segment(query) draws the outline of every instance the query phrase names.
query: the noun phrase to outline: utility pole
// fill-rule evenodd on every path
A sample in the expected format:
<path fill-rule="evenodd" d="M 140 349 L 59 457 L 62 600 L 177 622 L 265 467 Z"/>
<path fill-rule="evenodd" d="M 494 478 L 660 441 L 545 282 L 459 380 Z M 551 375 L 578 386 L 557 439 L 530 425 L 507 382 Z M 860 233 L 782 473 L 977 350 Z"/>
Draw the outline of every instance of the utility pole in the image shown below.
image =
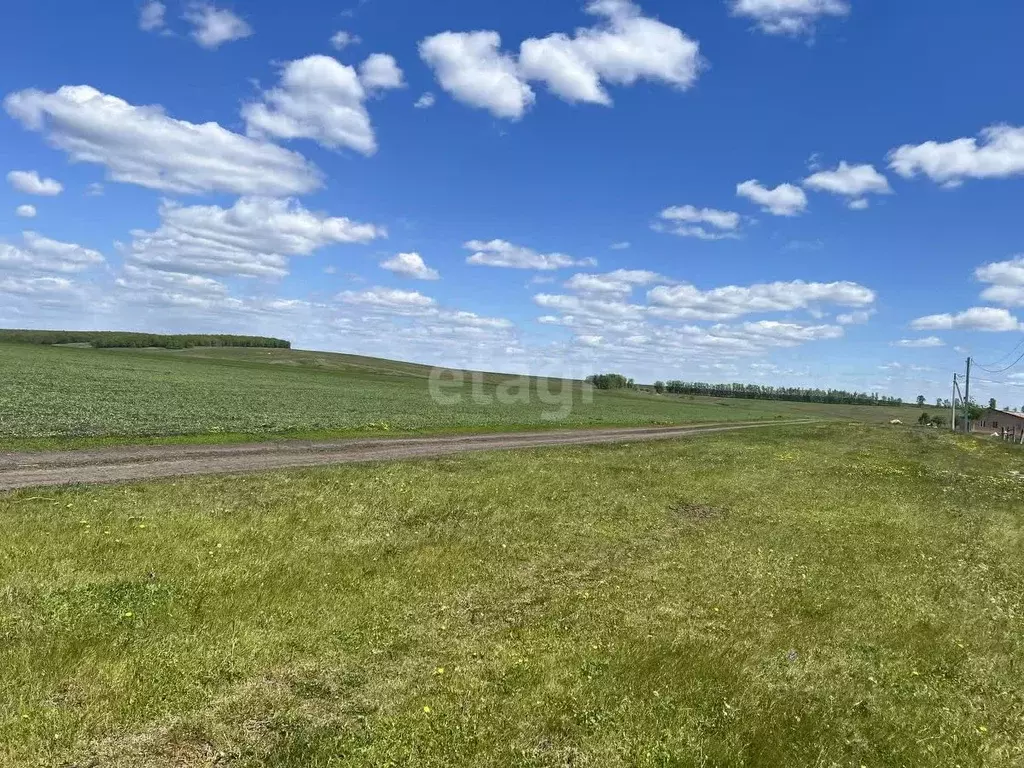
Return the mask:
<path fill-rule="evenodd" d="M 972 362 L 972 358 L 968 356 L 966 363 L 966 378 L 964 398 L 964 414 L 965 434 L 970 432 L 970 379 Z"/>
<path fill-rule="evenodd" d="M 951 430 L 956 431 L 956 408 L 958 384 L 957 379 L 957 374 L 953 373 L 953 388 L 951 402 Z"/>

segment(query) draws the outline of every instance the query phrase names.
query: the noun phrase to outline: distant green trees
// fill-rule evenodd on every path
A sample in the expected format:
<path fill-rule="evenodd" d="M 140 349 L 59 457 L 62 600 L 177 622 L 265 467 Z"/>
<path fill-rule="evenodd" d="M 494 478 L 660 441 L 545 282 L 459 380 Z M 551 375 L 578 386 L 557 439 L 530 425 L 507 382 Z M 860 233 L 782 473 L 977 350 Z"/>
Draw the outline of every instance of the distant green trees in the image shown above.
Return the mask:
<path fill-rule="evenodd" d="M 72 331 L 0 329 L 0 342 L 11 342 L 44 345 L 67 344 L 89 344 L 97 348 L 139 348 L 154 347 L 170 349 L 185 349 L 195 347 L 249 347 L 290 349 L 290 341 L 267 337 L 214 334 L 183 334 L 167 335 L 131 332 L 107 331 Z"/>
<path fill-rule="evenodd" d="M 609 373 L 607 374 L 597 374 L 589 376 L 586 381 L 596 388 L 602 390 L 625 389 L 635 389 L 635 381 L 620 374 Z"/>
<path fill-rule="evenodd" d="M 658 394 L 664 394 L 666 387 L 664 381 L 656 381 L 654 385 L 654 391 Z"/>
<path fill-rule="evenodd" d="M 919 395 L 916 400 L 918 407 L 923 408 L 926 402 L 926 399 L 924 395 Z"/>
<path fill-rule="evenodd" d="M 793 387 L 777 387 L 755 384 L 713 384 L 697 382 L 667 381 L 666 391 L 673 394 L 679 394 L 725 398 L 734 398 L 859 405 L 903 405 L 903 399 L 895 397 L 880 396 L 876 393 L 861 393 L 835 389 L 809 389 Z"/>
<path fill-rule="evenodd" d="M 997 408 L 997 401 L 995 398 L 991 398 L 989 402 L 989 409 L 994 410 L 998 409 Z"/>

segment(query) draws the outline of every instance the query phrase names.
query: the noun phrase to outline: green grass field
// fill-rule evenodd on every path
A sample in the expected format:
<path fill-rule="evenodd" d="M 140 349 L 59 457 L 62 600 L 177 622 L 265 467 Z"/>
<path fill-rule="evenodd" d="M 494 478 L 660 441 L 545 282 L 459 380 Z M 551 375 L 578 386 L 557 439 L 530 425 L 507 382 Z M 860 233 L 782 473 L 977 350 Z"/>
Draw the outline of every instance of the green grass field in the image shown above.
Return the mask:
<path fill-rule="evenodd" d="M 458 405 L 442 405 L 430 397 L 426 366 L 336 354 L 265 349 L 115 350 L 0 344 L 0 450 L 71 446 L 107 442 L 138 442 L 144 438 L 221 442 L 272 437 L 323 437 L 389 433 L 510 430 L 527 428 L 621 426 L 806 417 L 880 422 L 896 417 L 916 420 L 917 408 L 841 406 L 729 399 L 683 398 L 628 392 L 595 392 L 591 403 L 585 401 L 578 383 L 554 383 L 551 388 L 559 402 L 545 404 L 536 394 L 536 381 L 528 401 L 502 404 L 493 397 L 507 377 L 491 374 L 482 377 L 482 401 L 477 403 L 469 380 L 460 387 L 446 386 L 445 394 L 462 394 Z M 572 405 L 560 419 L 546 418 L 559 412 L 563 401 Z"/>
<path fill-rule="evenodd" d="M 472 455 L 449 459 L 87 489 L 28 491 L 0 496 L 0 765 L 157 767 L 492 766 L 1019 766 L 1024 764 L 1024 462 L 1019 449 L 935 431 L 841 424 L 821 424 L 660 443 Z"/>

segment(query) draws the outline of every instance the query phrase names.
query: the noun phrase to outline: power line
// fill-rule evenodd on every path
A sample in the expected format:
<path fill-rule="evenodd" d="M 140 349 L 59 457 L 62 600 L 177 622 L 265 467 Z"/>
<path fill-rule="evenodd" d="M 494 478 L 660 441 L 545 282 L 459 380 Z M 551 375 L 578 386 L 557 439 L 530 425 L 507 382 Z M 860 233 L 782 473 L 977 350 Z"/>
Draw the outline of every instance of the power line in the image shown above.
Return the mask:
<path fill-rule="evenodd" d="M 1001 364 L 1005 360 L 1017 352 L 1024 344 L 1024 340 L 1021 340 L 1013 349 L 994 362 L 984 365 L 976 362 L 975 364 L 984 369 Z M 1018 363 L 1021 358 L 1018 358 Z"/>
<path fill-rule="evenodd" d="M 1015 361 L 1008 366 L 1000 369 L 993 369 L 977 364 L 975 365 L 990 374 L 1000 374 L 1010 370 L 1023 361 L 1024 361 L 1024 353 L 1022 353 Z"/>

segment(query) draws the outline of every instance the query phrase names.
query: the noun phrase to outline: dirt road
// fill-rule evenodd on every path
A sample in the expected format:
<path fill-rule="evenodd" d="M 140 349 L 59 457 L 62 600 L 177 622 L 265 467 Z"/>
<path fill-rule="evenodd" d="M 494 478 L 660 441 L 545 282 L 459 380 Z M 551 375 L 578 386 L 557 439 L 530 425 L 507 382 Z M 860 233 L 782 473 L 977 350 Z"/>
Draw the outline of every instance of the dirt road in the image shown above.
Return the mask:
<path fill-rule="evenodd" d="M 288 441 L 269 443 L 225 445 L 182 445 L 123 447 L 57 452 L 0 454 L 0 491 L 45 486 L 110 483 L 195 475 L 233 474 L 291 468 L 451 455 L 466 452 L 659 440 L 775 426 L 814 423 L 807 420 L 730 424 L 696 425 L 691 426 L 558 431 L 384 439 L 356 439 L 328 442 Z"/>

